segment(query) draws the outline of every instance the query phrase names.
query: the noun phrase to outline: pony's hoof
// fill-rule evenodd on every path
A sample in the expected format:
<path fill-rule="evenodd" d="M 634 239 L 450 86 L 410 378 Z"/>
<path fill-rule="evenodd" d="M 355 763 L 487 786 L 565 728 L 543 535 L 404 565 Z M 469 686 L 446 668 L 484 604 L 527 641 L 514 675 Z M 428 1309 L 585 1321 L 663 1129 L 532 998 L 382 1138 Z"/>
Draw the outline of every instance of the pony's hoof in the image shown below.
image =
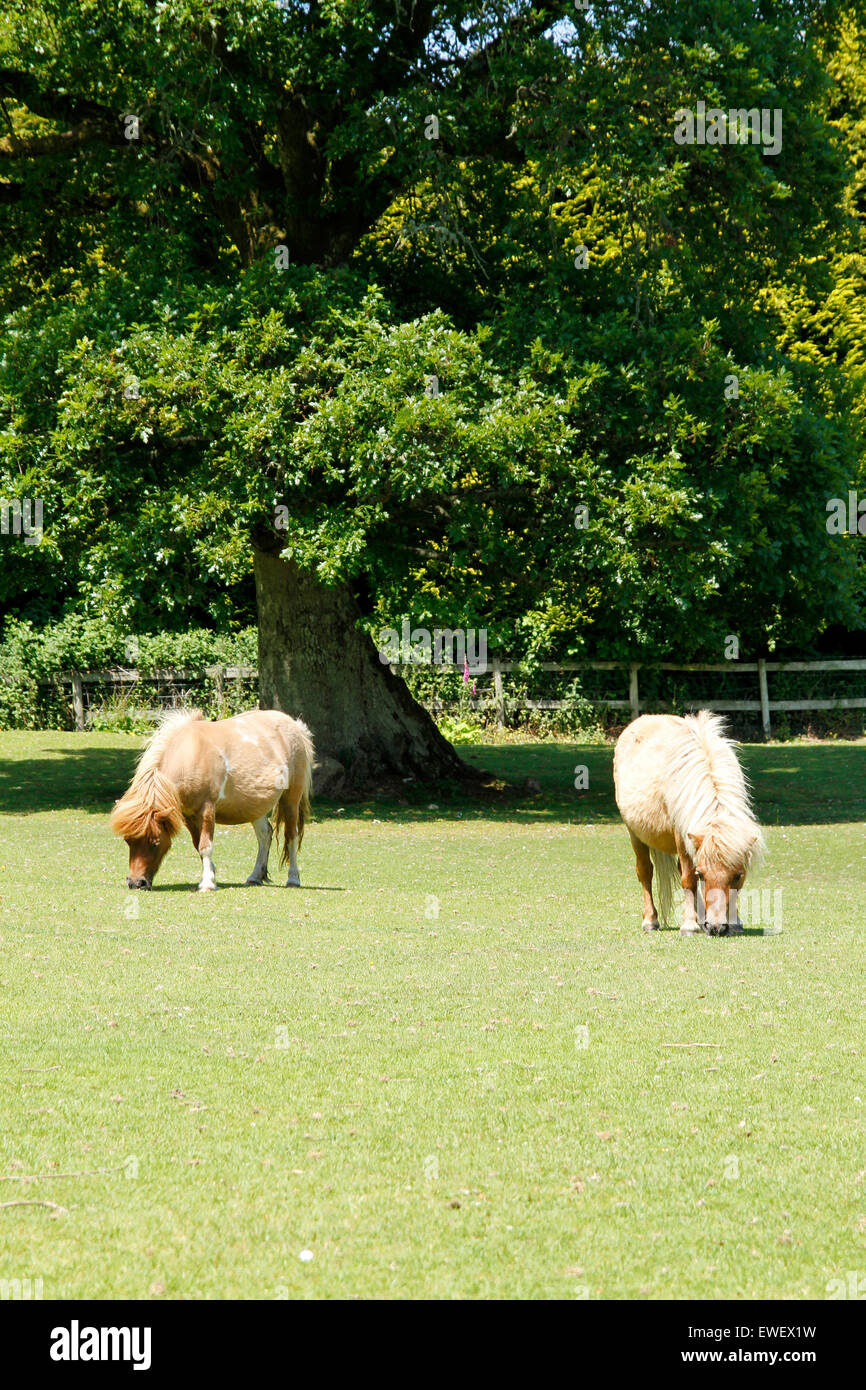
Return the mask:
<path fill-rule="evenodd" d="M 680 934 L 689 937 L 697 935 L 700 933 L 701 929 L 697 923 L 693 925 L 684 925 L 680 927 Z"/>
<path fill-rule="evenodd" d="M 210 884 L 200 884 L 197 890 L 198 892 L 217 891 L 217 885 L 214 883 Z"/>
<path fill-rule="evenodd" d="M 657 921 L 643 921 L 641 925 L 643 930 L 646 932 L 658 931 L 660 928 L 660 923 Z"/>
<path fill-rule="evenodd" d="M 245 886 L 261 886 L 267 881 L 263 878 L 258 878 L 251 876 L 245 881 Z"/>
<path fill-rule="evenodd" d="M 295 887 L 299 888 L 301 885 L 299 876 L 290 876 L 287 881 L 285 887 Z"/>

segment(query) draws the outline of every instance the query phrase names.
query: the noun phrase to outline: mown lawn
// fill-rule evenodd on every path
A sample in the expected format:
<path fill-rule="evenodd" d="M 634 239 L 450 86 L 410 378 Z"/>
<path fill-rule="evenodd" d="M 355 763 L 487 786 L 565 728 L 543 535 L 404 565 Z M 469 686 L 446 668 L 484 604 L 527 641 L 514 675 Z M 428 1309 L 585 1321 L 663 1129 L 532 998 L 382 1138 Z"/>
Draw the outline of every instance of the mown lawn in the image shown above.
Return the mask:
<path fill-rule="evenodd" d="M 0 1208 L 0 1279 L 41 1277 L 46 1298 L 542 1297 L 547 1298 L 824 1297 L 828 1280 L 866 1273 L 866 1175 L 864 1046 L 866 886 L 866 744 L 755 746 L 744 751 L 771 850 L 759 883 L 782 909 L 781 932 L 754 925 L 740 938 L 682 940 L 675 930 L 644 936 L 631 850 L 612 803 L 611 750 L 558 745 L 470 748 L 464 755 L 516 782 L 536 777 L 540 793 L 479 803 L 428 796 L 354 806 L 320 805 L 301 854 L 302 890 L 239 887 L 255 860 L 250 828 L 219 831 L 215 857 L 221 892 L 197 895 L 198 860 L 186 835 L 178 841 L 150 894 L 127 894 L 125 847 L 109 834 L 107 812 L 129 777 L 139 741 L 121 735 L 0 734 L 0 1201 L 57 1203 Z M 589 767 L 589 790 L 573 790 L 575 765 Z"/>

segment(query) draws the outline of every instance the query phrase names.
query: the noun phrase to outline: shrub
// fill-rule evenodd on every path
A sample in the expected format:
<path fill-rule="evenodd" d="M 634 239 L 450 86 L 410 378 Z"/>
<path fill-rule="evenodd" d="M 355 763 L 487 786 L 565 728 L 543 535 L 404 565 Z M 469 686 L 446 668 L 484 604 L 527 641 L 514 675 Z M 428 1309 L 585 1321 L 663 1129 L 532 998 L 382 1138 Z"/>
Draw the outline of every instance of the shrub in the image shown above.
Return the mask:
<path fill-rule="evenodd" d="M 188 673 L 193 690 L 180 692 L 186 703 L 195 704 L 210 718 L 226 717 L 257 703 L 257 677 L 224 682 L 205 671 L 208 666 L 257 666 L 257 632 L 254 626 L 229 635 L 202 629 L 176 633 L 127 634 L 102 620 L 74 614 L 38 630 L 29 622 L 8 619 L 0 646 L 0 728 L 71 728 L 73 721 L 68 686 L 39 684 L 74 670 L 84 672 L 134 666 L 145 676 L 177 668 Z M 167 692 L 163 682 L 119 690 L 108 677 L 103 688 L 96 690 L 87 717 L 88 728 L 141 732 L 153 726 L 153 709 Z"/>

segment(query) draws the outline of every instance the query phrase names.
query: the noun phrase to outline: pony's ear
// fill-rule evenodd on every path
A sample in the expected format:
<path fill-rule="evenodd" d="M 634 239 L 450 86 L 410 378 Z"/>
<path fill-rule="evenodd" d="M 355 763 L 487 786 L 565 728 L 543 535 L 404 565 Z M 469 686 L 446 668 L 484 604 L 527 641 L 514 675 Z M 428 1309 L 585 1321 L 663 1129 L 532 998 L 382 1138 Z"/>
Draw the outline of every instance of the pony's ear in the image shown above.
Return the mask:
<path fill-rule="evenodd" d="M 705 837 L 704 834 L 695 832 L 689 832 L 689 837 L 694 843 L 696 851 L 700 851 L 702 845 Z"/>
<path fill-rule="evenodd" d="M 180 818 L 170 810 L 153 811 L 146 825 L 144 837 L 154 842 L 160 840 L 164 834 L 168 835 L 169 839 L 173 839 L 180 827 Z"/>
<path fill-rule="evenodd" d="M 746 848 L 746 855 L 747 861 L 751 864 L 756 863 L 762 856 L 765 851 L 765 843 L 760 827 L 757 827 L 749 837 Z"/>
<path fill-rule="evenodd" d="M 147 838 L 154 842 L 159 841 L 166 833 L 171 840 L 174 833 L 169 818 L 161 814 L 155 814 L 150 819 Z"/>
<path fill-rule="evenodd" d="M 168 834 L 171 839 L 179 832 L 183 823 L 181 813 L 174 807 L 170 807 L 165 810 L 159 812 L 155 818 L 157 826 L 161 832 Z"/>

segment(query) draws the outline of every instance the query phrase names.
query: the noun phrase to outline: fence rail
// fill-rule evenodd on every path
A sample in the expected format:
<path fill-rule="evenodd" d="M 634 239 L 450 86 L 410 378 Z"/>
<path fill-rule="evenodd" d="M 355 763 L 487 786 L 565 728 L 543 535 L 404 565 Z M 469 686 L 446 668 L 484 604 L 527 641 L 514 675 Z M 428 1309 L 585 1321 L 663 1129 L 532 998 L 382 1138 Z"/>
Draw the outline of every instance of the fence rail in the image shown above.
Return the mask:
<path fill-rule="evenodd" d="M 86 727 L 85 686 L 132 687 L 143 683 L 162 684 L 176 687 L 199 681 L 204 677 L 213 679 L 218 690 L 227 682 L 257 678 L 257 667 L 242 665 L 227 666 L 209 665 L 195 670 L 183 668 L 163 668 L 143 673 L 135 668 L 115 667 L 83 672 L 75 671 L 59 672 L 38 682 L 41 688 L 71 688 L 71 704 L 76 731 L 84 731 Z"/>
<path fill-rule="evenodd" d="M 768 677 L 769 673 L 797 673 L 827 671 L 843 672 L 866 671 L 866 659 L 776 662 L 760 659 L 754 662 L 695 663 L 645 663 L 620 661 L 538 662 L 538 670 L 560 673 L 588 670 L 620 671 L 628 674 L 628 698 L 590 698 L 589 703 L 602 708 L 629 709 L 632 720 L 641 714 L 639 675 L 641 668 L 686 673 L 757 675 L 758 699 L 717 700 L 704 698 L 682 702 L 688 708 L 705 708 L 720 712 L 760 712 L 764 736 L 771 737 L 771 712 L 849 709 L 866 709 L 866 698 L 853 697 L 770 700 Z M 507 715 L 508 698 L 505 694 L 502 676 L 521 669 L 519 663 L 501 660 L 494 656 L 491 660 L 493 683 L 493 703 L 498 726 L 504 726 Z M 568 700 L 535 700 L 523 698 L 522 707 L 528 709 L 561 709 L 570 707 Z M 480 708 L 490 702 L 476 701 Z"/>
<path fill-rule="evenodd" d="M 646 663 L 622 661 L 598 661 L 540 662 L 536 669 L 555 674 L 590 670 L 620 672 L 628 681 L 628 695 L 589 699 L 596 707 L 629 710 L 632 719 L 641 714 L 640 670 L 748 676 L 757 677 L 757 698 L 683 700 L 685 708 L 707 708 L 717 711 L 760 713 L 763 733 L 770 737 L 772 712 L 826 710 L 866 709 L 866 697 L 815 698 L 770 700 L 768 676 L 772 674 L 823 672 L 866 672 L 866 658 L 777 662 L 760 659 L 753 662 L 695 663 Z M 84 730 L 86 723 L 84 687 L 93 685 L 130 686 L 145 682 L 161 683 L 175 686 L 209 677 L 220 688 L 224 682 L 255 678 L 258 674 L 256 666 L 209 666 L 195 670 L 173 668 L 143 673 L 134 668 L 114 668 L 85 672 L 63 672 L 39 682 L 43 686 L 71 686 L 71 702 L 76 730 Z M 509 704 L 526 709 L 567 709 L 571 700 L 516 698 L 506 693 L 503 677 L 522 670 L 521 663 L 493 657 L 491 661 L 492 695 L 471 701 L 472 708 L 493 709 L 499 727 L 506 723 Z M 442 702 L 433 701 L 433 708 L 443 708 Z"/>

